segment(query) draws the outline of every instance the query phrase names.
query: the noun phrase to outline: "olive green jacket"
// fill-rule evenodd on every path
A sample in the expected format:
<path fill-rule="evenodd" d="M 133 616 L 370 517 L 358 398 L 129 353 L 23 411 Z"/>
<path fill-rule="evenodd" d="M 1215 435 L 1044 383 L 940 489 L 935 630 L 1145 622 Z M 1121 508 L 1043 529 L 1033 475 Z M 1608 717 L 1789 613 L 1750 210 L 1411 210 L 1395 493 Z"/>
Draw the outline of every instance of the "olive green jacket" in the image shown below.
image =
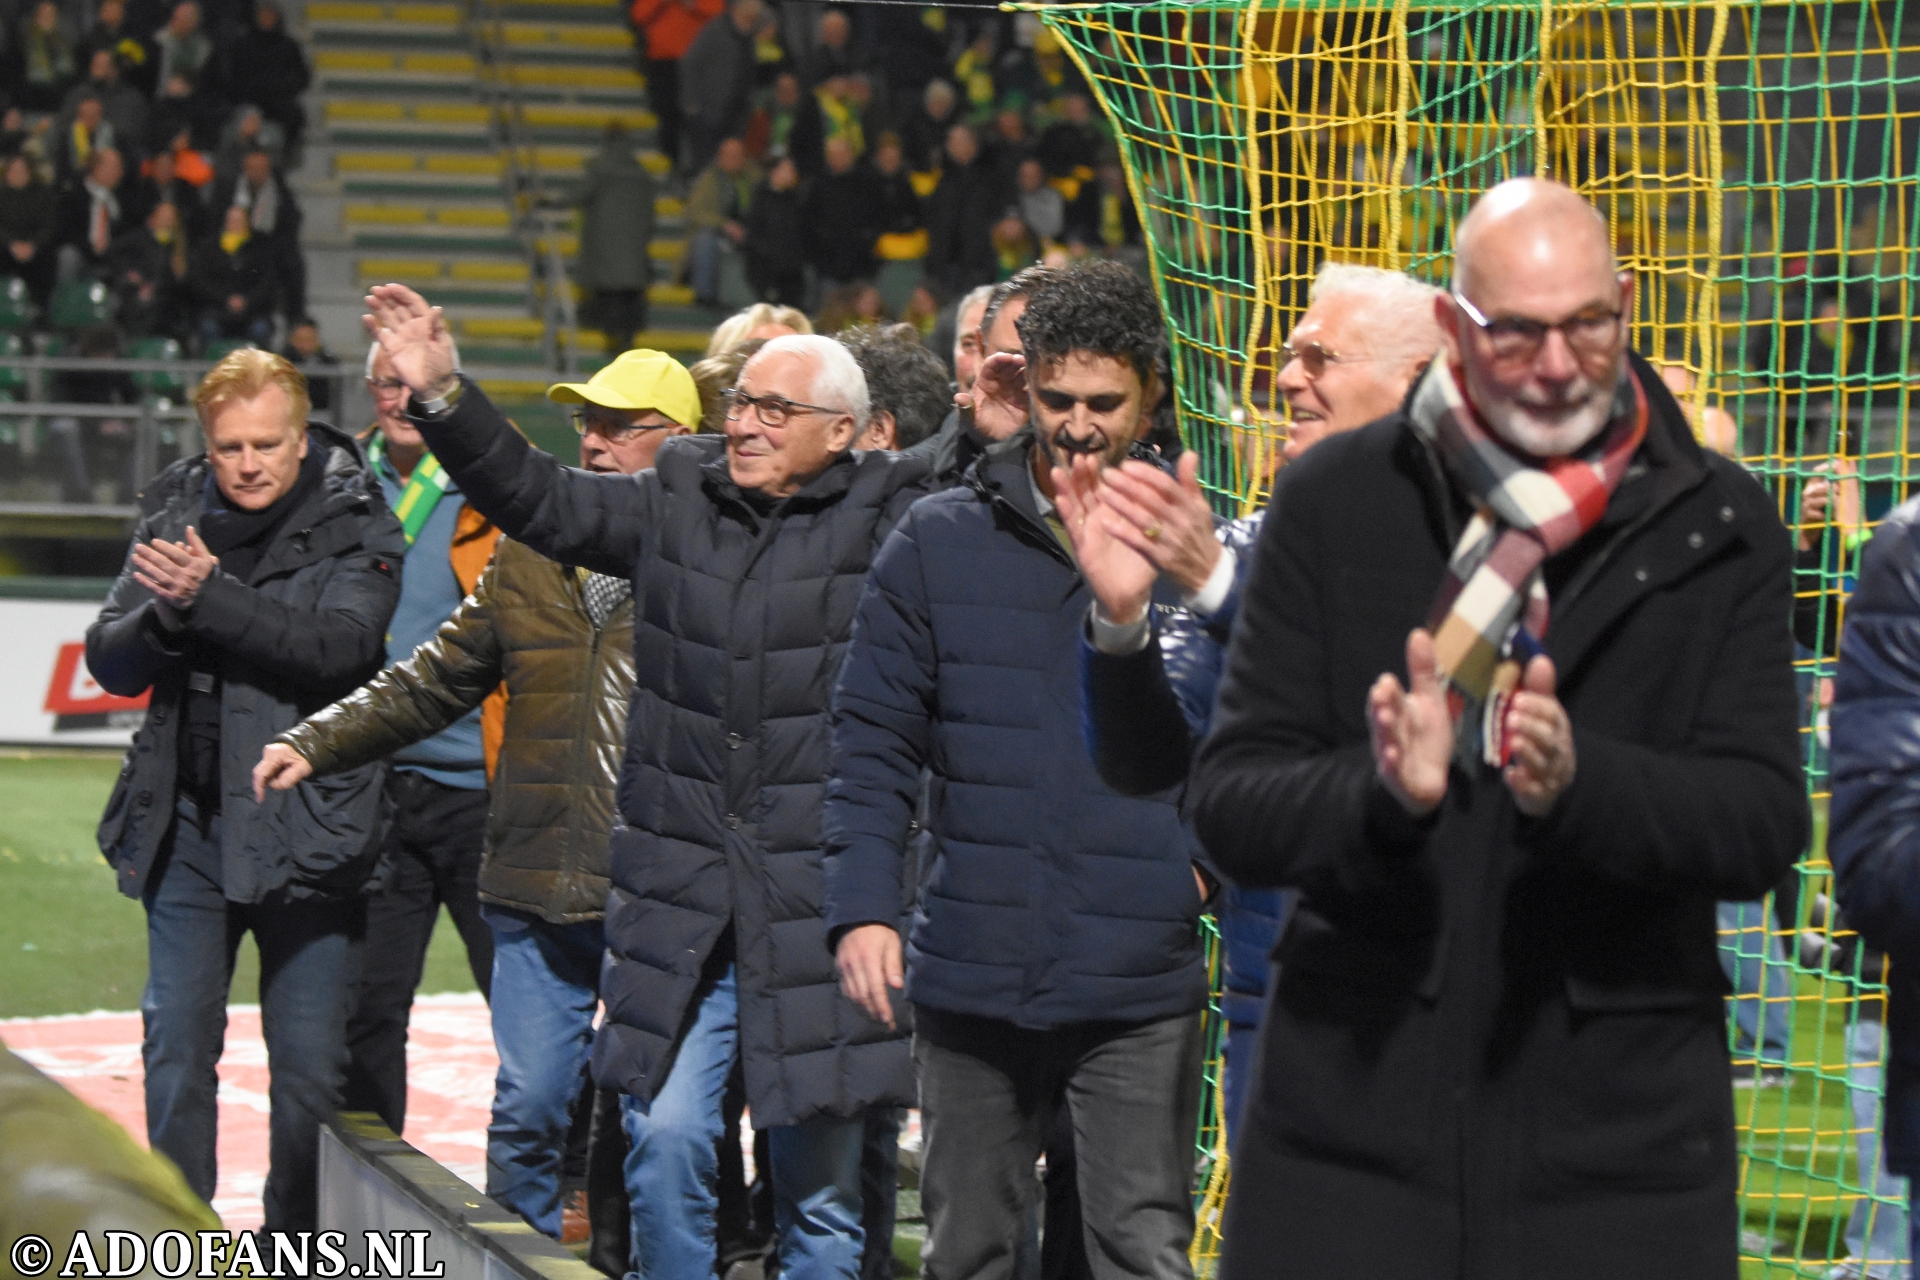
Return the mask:
<path fill-rule="evenodd" d="M 589 619 L 578 573 L 504 538 L 473 593 L 411 658 L 387 668 L 357 691 L 279 736 L 323 775 L 379 759 L 456 721 L 504 681 L 508 693 L 504 735 L 492 783 L 487 848 L 478 883 L 481 901 L 527 912 L 557 924 L 601 919 L 608 890 L 608 840 L 633 679 L 632 600 L 624 601 L 598 630 Z"/>

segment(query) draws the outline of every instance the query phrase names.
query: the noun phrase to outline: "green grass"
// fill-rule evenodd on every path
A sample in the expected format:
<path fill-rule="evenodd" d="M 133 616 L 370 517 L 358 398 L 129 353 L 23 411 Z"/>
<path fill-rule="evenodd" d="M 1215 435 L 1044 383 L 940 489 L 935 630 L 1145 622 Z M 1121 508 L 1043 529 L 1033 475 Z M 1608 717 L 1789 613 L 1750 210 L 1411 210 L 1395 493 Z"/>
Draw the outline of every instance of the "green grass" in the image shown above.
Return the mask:
<path fill-rule="evenodd" d="M 117 893 L 113 875 L 95 846 L 94 830 L 120 765 L 118 755 L 30 754 L 0 758 L 0 904 L 0 1017 L 137 1009 L 147 973 L 144 913 L 138 903 Z M 443 911 L 431 943 L 421 990 L 427 992 L 473 990 L 460 941 Z M 230 999 L 236 1003 L 257 1003 L 259 961 L 250 936 L 240 947 Z"/>

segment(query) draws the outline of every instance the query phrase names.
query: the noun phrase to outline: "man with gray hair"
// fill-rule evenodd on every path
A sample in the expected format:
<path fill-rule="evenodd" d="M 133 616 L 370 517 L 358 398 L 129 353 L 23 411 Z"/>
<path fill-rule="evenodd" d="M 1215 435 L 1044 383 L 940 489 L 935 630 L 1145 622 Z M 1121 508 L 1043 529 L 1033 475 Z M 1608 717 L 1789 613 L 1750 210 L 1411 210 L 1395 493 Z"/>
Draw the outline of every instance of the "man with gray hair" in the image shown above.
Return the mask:
<path fill-rule="evenodd" d="M 1762 896 L 1805 848 L 1810 826 L 1799 764 L 1791 637 L 1791 543 L 1767 494 L 1735 464 L 1702 450 L 1655 370 L 1629 348 L 1635 280 L 1617 271 L 1606 221 L 1566 186 L 1522 178 L 1488 190 L 1456 230 L 1454 290 L 1434 303 L 1444 348 L 1394 414 L 1318 445 L 1279 476 L 1248 575 L 1211 728 L 1193 764 L 1188 806 L 1207 851 L 1237 883 L 1294 890 L 1225 1213 L 1222 1277 L 1304 1276 L 1736 1280 L 1737 1159 L 1714 903 Z"/>
<path fill-rule="evenodd" d="M 1132 460 L 1106 472 L 1096 487 L 1083 467 L 1062 504 L 1084 518 L 1067 521 L 1095 597 L 1082 650 L 1085 723 L 1091 753 L 1105 783 L 1124 794 L 1148 794 L 1184 780 L 1194 745 L 1206 734 L 1245 575 L 1264 511 L 1219 524 L 1197 482 L 1197 454 L 1188 450 L 1175 473 Z M 1283 455 L 1291 462 L 1323 438 L 1363 426 L 1394 411 L 1442 342 L 1433 307 L 1440 290 L 1401 273 L 1328 261 L 1313 280 L 1307 309 L 1288 337 L 1277 384 L 1292 414 Z M 1217 917 L 1226 951 L 1224 1112 L 1230 1141 L 1237 1136 L 1267 984 L 1268 958 L 1286 911 L 1279 891 L 1230 885 Z M 1152 616 L 1146 606 L 1157 577 L 1177 587 L 1188 608 Z"/>
<path fill-rule="evenodd" d="M 914 1079 L 904 1034 L 866 1017 L 838 991 L 821 905 L 821 812 L 828 774 L 828 703 L 872 554 L 922 488 L 925 466 L 892 453 L 851 449 L 871 406 L 859 365 L 833 339 L 796 334 L 767 341 L 728 390 L 724 436 L 681 436 L 661 444 L 652 469 L 635 476 L 587 474 L 532 448 L 457 366 L 442 314 L 406 286 L 381 285 L 370 294 L 367 322 L 411 393 L 410 416 L 472 501 L 513 537 L 552 559 L 633 582 L 635 683 L 610 850 L 612 883 L 605 922 L 609 956 L 600 988 L 607 1014 L 591 1054 L 597 1082 L 624 1092 L 634 1272 L 653 1277 L 711 1276 L 715 1257 L 715 1195 L 723 1090 L 738 1058 L 755 1127 L 767 1131 L 782 1271 L 791 1276 L 854 1276 L 861 1266 L 861 1117 L 870 1107 L 914 1104 Z"/>

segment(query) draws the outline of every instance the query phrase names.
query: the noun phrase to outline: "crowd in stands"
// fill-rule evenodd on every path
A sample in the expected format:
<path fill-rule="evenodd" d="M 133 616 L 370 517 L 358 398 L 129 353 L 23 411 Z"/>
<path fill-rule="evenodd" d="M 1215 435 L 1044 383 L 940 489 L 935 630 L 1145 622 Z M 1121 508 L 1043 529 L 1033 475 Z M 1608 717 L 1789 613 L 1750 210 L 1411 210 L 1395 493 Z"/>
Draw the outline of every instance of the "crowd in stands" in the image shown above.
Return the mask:
<path fill-rule="evenodd" d="M 687 280 L 701 304 L 718 305 L 723 259 L 736 254 L 756 298 L 817 313 L 828 332 L 840 324 L 899 318 L 931 335 L 937 313 L 973 287 L 1002 281 L 1029 264 L 1107 255 L 1141 262 L 1142 231 L 1111 139 L 1097 118 L 1088 86 L 1038 18 L 962 8 L 770 6 L 761 0 L 634 0 L 631 10 L 662 148 L 689 185 Z M 919 264 L 916 286 L 892 317 L 874 284 L 888 263 Z"/>
<path fill-rule="evenodd" d="M 158 0 L 39 1 L 0 25 L 0 246 L 0 285 L 48 331 L 97 330 L 87 344 L 110 355 L 138 339 L 173 339 L 188 351 L 223 342 L 269 343 L 278 330 L 291 334 L 305 319 L 306 270 L 299 249 L 301 210 L 283 175 L 300 148 L 305 119 L 299 99 L 311 79 L 307 54 L 284 27 L 275 0 L 162 3 Z M 41 350 L 57 354 L 61 340 L 42 335 Z"/>

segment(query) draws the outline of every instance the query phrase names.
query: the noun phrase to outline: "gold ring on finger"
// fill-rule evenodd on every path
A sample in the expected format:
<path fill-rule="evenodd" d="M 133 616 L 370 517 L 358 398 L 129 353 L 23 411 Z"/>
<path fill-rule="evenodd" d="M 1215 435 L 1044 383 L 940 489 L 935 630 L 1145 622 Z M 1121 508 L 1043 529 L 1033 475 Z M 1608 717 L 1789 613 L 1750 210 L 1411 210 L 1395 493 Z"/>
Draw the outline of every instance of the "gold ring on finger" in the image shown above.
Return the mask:
<path fill-rule="evenodd" d="M 1162 531 L 1161 525 L 1157 522 L 1152 522 L 1142 531 L 1144 537 L 1151 541 L 1158 541 Z"/>

